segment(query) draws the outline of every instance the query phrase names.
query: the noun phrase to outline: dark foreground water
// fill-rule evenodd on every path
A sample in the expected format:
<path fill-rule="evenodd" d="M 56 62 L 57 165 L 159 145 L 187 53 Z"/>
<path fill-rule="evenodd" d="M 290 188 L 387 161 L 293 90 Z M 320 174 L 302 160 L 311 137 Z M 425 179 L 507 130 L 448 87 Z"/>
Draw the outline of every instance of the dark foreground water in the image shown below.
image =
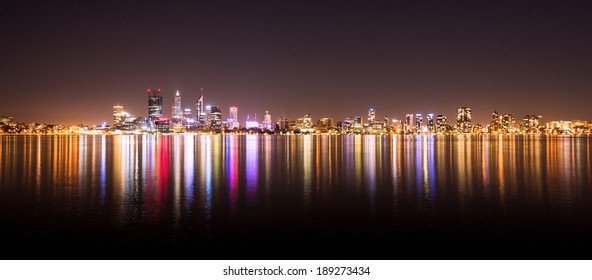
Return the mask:
<path fill-rule="evenodd" d="M 0 222 L 2 227 L 0 257 L 7 259 L 75 259 L 79 258 L 140 259 L 291 259 L 295 258 L 318 259 L 491 259 L 555 259 L 592 258 L 592 188 L 591 137 L 508 136 L 269 136 L 261 135 L 17 136 L 0 136 Z"/>

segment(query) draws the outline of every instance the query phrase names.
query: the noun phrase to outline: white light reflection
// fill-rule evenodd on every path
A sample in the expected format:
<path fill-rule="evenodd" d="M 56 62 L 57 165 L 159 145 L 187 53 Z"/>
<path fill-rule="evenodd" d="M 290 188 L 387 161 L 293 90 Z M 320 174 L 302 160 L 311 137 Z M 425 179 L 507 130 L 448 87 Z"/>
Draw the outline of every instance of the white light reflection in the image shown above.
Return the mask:
<path fill-rule="evenodd" d="M 194 168 L 195 156 L 194 151 L 195 139 L 195 135 L 184 135 L 184 154 L 183 158 L 184 162 L 183 164 L 184 168 L 184 202 L 185 212 L 189 212 L 192 207 L 194 196 Z"/>

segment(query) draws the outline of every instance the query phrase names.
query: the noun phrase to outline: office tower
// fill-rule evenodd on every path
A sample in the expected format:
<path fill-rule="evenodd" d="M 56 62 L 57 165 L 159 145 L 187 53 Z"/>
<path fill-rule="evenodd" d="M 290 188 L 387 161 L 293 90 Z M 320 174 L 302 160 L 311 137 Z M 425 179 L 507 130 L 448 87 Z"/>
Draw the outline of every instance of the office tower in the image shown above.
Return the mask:
<path fill-rule="evenodd" d="M 178 89 L 175 95 L 173 104 L 172 109 L 172 121 L 174 125 L 180 125 L 183 119 L 183 112 L 181 108 L 181 97 L 179 92 Z"/>
<path fill-rule="evenodd" d="M 238 108 L 234 106 L 233 106 L 229 108 L 229 117 L 227 120 L 228 127 L 231 129 L 237 129 L 239 128 L 238 115 Z"/>
<path fill-rule="evenodd" d="M 233 106 L 229 108 L 229 119 L 231 119 L 235 121 L 239 120 L 238 119 L 238 108 Z"/>
<path fill-rule="evenodd" d="M 375 110 L 371 108 L 368 111 L 368 122 L 370 126 L 375 120 Z"/>
<path fill-rule="evenodd" d="M 206 110 L 207 109 L 210 108 L 210 129 L 215 130 L 219 130 L 221 129 L 222 115 L 220 108 L 217 106 L 207 106 Z"/>
<path fill-rule="evenodd" d="M 526 115 L 523 119 L 521 123 L 521 132 L 526 133 L 537 133 L 539 130 L 539 116 L 535 115 Z"/>
<path fill-rule="evenodd" d="M 492 119 L 489 128 L 489 132 L 492 133 L 496 133 L 500 131 L 501 126 L 501 117 L 497 111 L 494 111 L 492 114 Z"/>
<path fill-rule="evenodd" d="M 207 124 L 211 124 L 211 118 L 212 106 L 208 105 L 205 108 L 205 123 Z"/>
<path fill-rule="evenodd" d="M 415 132 L 417 133 L 421 133 L 422 131 L 423 119 L 422 114 L 416 114 L 415 117 Z"/>
<path fill-rule="evenodd" d="M 407 133 L 411 132 L 413 129 L 413 114 L 406 114 L 406 116 L 404 126 L 404 131 Z"/>
<path fill-rule="evenodd" d="M 307 114 L 302 118 L 298 118 L 297 123 L 297 125 L 301 132 L 312 132 L 313 123 L 312 119 L 311 114 Z"/>
<path fill-rule="evenodd" d="M 446 116 L 441 115 L 437 115 L 436 120 L 436 132 L 438 133 L 442 133 L 446 132 L 447 122 Z"/>
<path fill-rule="evenodd" d="M 202 94 L 196 103 L 196 116 L 197 124 L 202 126 L 206 124 L 206 121 L 204 107 L 204 98 L 203 94 Z M 203 88 L 202 91 L 203 93 Z"/>
<path fill-rule="evenodd" d="M 514 129 L 515 120 L 512 114 L 505 114 L 500 117 L 500 132 L 505 133 L 507 133 L 514 132 L 515 128 Z"/>
<path fill-rule="evenodd" d="M 400 133 L 402 130 L 402 125 L 403 125 L 401 120 L 393 119 L 392 118 L 392 123 L 391 130 L 396 133 Z"/>
<path fill-rule="evenodd" d="M 118 105 L 114 105 L 113 108 L 113 116 L 114 118 L 113 123 L 113 127 L 117 128 L 121 126 L 125 120 L 125 114 L 124 116 L 123 106 Z"/>
<path fill-rule="evenodd" d="M 183 111 L 183 115 L 182 124 L 186 126 L 193 126 L 195 123 L 195 121 L 192 116 L 192 110 L 189 108 L 185 108 Z"/>
<path fill-rule="evenodd" d="M 434 123 L 433 114 L 429 113 L 431 114 L 427 114 L 426 125 L 427 123 L 427 132 L 431 133 L 435 132 L 434 127 Z"/>
<path fill-rule="evenodd" d="M 266 111 L 265 116 L 264 114 L 263 127 L 265 129 L 270 130 L 274 129 L 274 123 L 273 125 L 271 114 L 270 116 L 269 111 Z"/>
<path fill-rule="evenodd" d="M 315 130 L 321 132 L 321 133 L 325 133 L 329 131 L 332 128 L 333 124 L 333 119 L 331 118 L 321 118 L 317 121 L 316 125 Z"/>
<path fill-rule="evenodd" d="M 148 89 L 149 96 L 148 101 L 148 119 L 149 123 L 151 126 L 154 124 L 155 120 L 159 119 L 162 115 L 163 111 L 163 101 L 162 96 L 158 95 L 160 94 L 160 89 L 154 90 L 152 90 Z"/>
<path fill-rule="evenodd" d="M 472 129 L 471 123 L 472 119 L 472 113 L 470 108 L 468 107 L 462 107 L 457 110 L 457 127 L 459 132 L 464 133 L 470 133 Z"/>

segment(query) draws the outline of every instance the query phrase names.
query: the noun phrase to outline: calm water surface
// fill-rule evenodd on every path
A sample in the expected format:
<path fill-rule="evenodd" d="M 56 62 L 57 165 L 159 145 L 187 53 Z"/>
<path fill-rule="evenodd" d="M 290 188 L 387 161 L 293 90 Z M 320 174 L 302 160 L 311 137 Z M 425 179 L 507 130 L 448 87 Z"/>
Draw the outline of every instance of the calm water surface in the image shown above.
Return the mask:
<path fill-rule="evenodd" d="M 592 229 L 592 188 L 591 139 L 586 137 L 516 136 L 338 136 L 316 135 L 281 136 L 265 135 L 149 135 L 127 136 L 0 136 L 0 221 L 3 229 L 2 258 L 154 258 L 158 259 L 199 258 L 265 258 L 399 259 L 404 258 L 549 258 L 553 259 L 590 258 Z"/>

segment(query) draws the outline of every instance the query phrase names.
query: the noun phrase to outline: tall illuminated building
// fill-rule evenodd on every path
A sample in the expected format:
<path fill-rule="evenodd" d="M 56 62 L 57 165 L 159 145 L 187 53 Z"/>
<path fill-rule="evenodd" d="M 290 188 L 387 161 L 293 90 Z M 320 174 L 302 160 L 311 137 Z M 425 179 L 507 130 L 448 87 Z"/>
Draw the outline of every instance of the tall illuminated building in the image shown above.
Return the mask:
<path fill-rule="evenodd" d="M 123 107 L 123 106 L 118 105 L 114 105 L 113 108 L 113 118 L 114 116 L 113 123 L 113 127 L 119 127 L 123 124 L 125 116 L 124 114 Z"/>
<path fill-rule="evenodd" d="M 155 121 L 161 117 L 162 117 L 163 109 L 163 100 L 161 95 L 160 97 L 160 89 L 154 90 L 148 89 L 149 96 L 148 99 L 148 120 L 150 125 L 153 126 Z"/>
<path fill-rule="evenodd" d="M 219 130 L 221 129 L 222 119 L 222 114 L 220 109 L 218 106 L 207 106 L 207 108 L 209 107 L 210 109 L 210 129 L 215 130 Z"/>
<path fill-rule="evenodd" d="M 172 109 L 172 121 L 174 125 L 180 125 L 183 119 L 183 112 L 181 108 L 181 97 L 179 92 L 178 89 L 175 95 L 173 104 Z"/>
<path fill-rule="evenodd" d="M 205 123 L 207 124 L 211 124 L 211 114 L 212 106 L 208 105 L 206 105 L 205 110 Z"/>
<path fill-rule="evenodd" d="M 404 125 L 404 129 L 405 133 L 410 133 L 413 129 L 413 114 L 406 114 Z"/>
<path fill-rule="evenodd" d="M 372 108 L 371 107 L 368 111 L 368 122 L 371 126 L 371 123 L 375 121 L 375 110 Z"/>
<path fill-rule="evenodd" d="M 206 121 L 204 107 L 204 98 L 203 94 L 202 94 L 196 103 L 196 116 L 197 124 L 202 126 L 206 124 Z M 202 91 L 203 93 L 203 88 Z"/>
<path fill-rule="evenodd" d="M 233 106 L 229 108 L 229 118 L 227 119 L 227 123 L 229 127 L 229 128 L 234 129 L 236 128 L 237 129 L 239 128 L 238 115 L 238 108 L 235 106 Z"/>
<path fill-rule="evenodd" d="M 415 132 L 417 133 L 421 133 L 422 131 L 423 119 L 422 114 L 416 114 L 415 117 Z"/>
<path fill-rule="evenodd" d="M 264 114 L 263 127 L 264 129 L 271 130 L 273 129 L 273 124 L 271 114 L 270 116 L 269 111 L 266 111 L 265 116 Z"/>
<path fill-rule="evenodd" d="M 436 132 L 438 133 L 442 133 L 446 132 L 447 124 L 447 120 L 446 116 L 441 115 L 437 115 L 436 120 Z"/>
<path fill-rule="evenodd" d="M 431 133 L 435 132 L 434 121 L 434 114 L 430 114 L 432 113 L 428 114 L 427 115 L 426 122 L 427 128 L 427 130 L 430 134 Z"/>
<path fill-rule="evenodd" d="M 470 133 L 472 129 L 471 123 L 472 121 L 472 112 L 470 108 L 468 107 L 462 107 L 457 110 L 457 127 L 459 132 L 464 133 Z"/>

